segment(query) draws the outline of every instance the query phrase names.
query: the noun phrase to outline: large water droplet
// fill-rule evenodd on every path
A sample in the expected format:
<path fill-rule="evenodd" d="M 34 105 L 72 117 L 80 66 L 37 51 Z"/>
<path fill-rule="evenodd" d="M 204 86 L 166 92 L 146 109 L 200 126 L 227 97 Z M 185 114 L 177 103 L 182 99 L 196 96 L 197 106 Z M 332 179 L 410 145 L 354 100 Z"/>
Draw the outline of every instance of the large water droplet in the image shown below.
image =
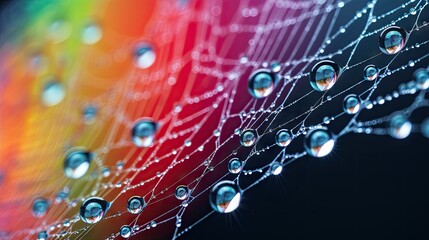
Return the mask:
<path fill-rule="evenodd" d="M 83 148 L 77 147 L 78 148 L 73 148 L 67 151 L 65 160 L 64 165 L 64 171 L 65 175 L 69 178 L 76 179 L 80 178 L 86 174 L 89 168 L 91 160 L 93 159 L 93 154 Z"/>
<path fill-rule="evenodd" d="M 327 60 L 326 60 L 318 62 L 311 70 L 310 75 L 310 83 L 313 88 L 317 91 L 321 92 L 326 91 L 332 88 L 336 82 L 339 76 L 340 72 L 340 68 L 335 62 Z"/>
<path fill-rule="evenodd" d="M 175 191 L 175 197 L 179 200 L 184 200 L 188 197 L 189 193 L 189 188 L 187 186 L 181 185 L 177 187 Z"/>
<path fill-rule="evenodd" d="M 238 186 L 232 181 L 224 180 L 214 185 L 210 192 L 209 197 L 209 201 L 212 208 L 216 211 L 220 213 L 228 213 L 233 211 L 239 206 L 241 197 L 241 192 Z"/>
<path fill-rule="evenodd" d="M 317 157 L 323 157 L 329 154 L 332 150 L 335 144 L 335 140 L 332 133 L 331 133 L 327 128 L 324 127 L 320 128 L 314 129 L 307 133 L 304 140 L 304 146 L 306 151 L 310 156 Z"/>
<path fill-rule="evenodd" d="M 429 88 L 429 74 L 427 70 L 422 68 L 415 70 L 414 74 L 413 74 L 417 84 L 418 88 L 424 90 Z"/>
<path fill-rule="evenodd" d="M 407 137 L 411 132 L 412 128 L 412 124 L 404 114 L 400 112 L 394 112 L 390 117 L 390 119 L 388 123 L 388 134 L 392 137 L 398 139 L 403 139 Z"/>
<path fill-rule="evenodd" d="M 285 147 L 289 145 L 292 140 L 292 134 L 290 130 L 282 129 L 278 131 L 275 137 L 276 144 L 281 147 Z"/>
<path fill-rule="evenodd" d="M 280 162 L 275 161 L 275 162 L 272 163 L 270 167 L 270 170 L 271 174 L 275 175 L 279 175 L 282 172 L 283 168 L 283 167 Z"/>
<path fill-rule="evenodd" d="M 128 225 L 123 225 L 120 229 L 120 233 L 121 237 L 125 238 L 129 238 L 130 237 L 132 232 L 132 228 Z"/>
<path fill-rule="evenodd" d="M 363 75 L 365 80 L 372 81 L 378 78 L 379 69 L 374 65 L 369 65 L 364 68 Z"/>
<path fill-rule="evenodd" d="M 96 43 L 100 41 L 102 37 L 103 33 L 101 28 L 98 24 L 94 23 L 91 23 L 86 26 L 85 27 L 82 32 L 82 42 L 86 44 L 91 45 Z"/>
<path fill-rule="evenodd" d="M 135 52 L 135 64 L 138 68 L 145 69 L 151 67 L 155 61 L 156 57 L 154 50 L 150 44 L 145 43 L 141 43 L 136 47 Z"/>
<path fill-rule="evenodd" d="M 48 82 L 47 82 L 44 86 L 42 94 L 42 101 L 45 106 L 53 106 L 58 104 L 64 99 L 65 95 L 65 89 L 63 85 L 57 81 L 56 80 L 52 80 Z"/>
<path fill-rule="evenodd" d="M 228 169 L 230 173 L 237 174 L 242 171 L 243 165 L 242 160 L 241 162 L 238 158 L 234 158 L 230 160 L 228 164 Z"/>
<path fill-rule="evenodd" d="M 137 147 L 148 147 L 152 145 L 155 137 L 155 135 L 157 128 L 157 124 L 152 120 L 148 118 L 146 118 L 136 122 L 132 130 L 132 139 L 134 143 Z"/>
<path fill-rule="evenodd" d="M 35 217 L 39 218 L 43 217 L 46 213 L 50 205 L 49 201 L 47 199 L 40 197 L 41 198 L 37 198 L 33 201 L 32 208 L 32 213 Z"/>
<path fill-rule="evenodd" d="M 408 36 L 408 34 L 404 29 L 397 26 L 392 26 L 387 28 L 380 34 L 379 39 L 379 47 L 382 52 L 389 55 L 395 54 L 402 50 L 404 47 L 406 43 Z"/>
<path fill-rule="evenodd" d="M 241 145 L 245 147 L 249 147 L 253 146 L 256 142 L 258 137 L 258 135 L 256 131 L 252 129 L 244 129 L 240 135 L 240 141 Z"/>
<path fill-rule="evenodd" d="M 349 114 L 353 114 L 357 113 L 360 110 L 361 104 L 360 98 L 356 95 L 354 94 L 350 94 L 345 97 L 343 103 L 343 109 L 345 113 Z"/>
<path fill-rule="evenodd" d="M 48 235 L 46 231 L 43 231 L 39 232 L 37 236 L 37 240 L 46 240 L 48 239 Z"/>
<path fill-rule="evenodd" d="M 248 81 L 248 88 L 249 92 L 253 97 L 258 98 L 262 98 L 266 97 L 272 93 L 276 85 L 277 85 L 278 79 L 277 75 L 269 70 L 265 69 L 261 69 L 252 73 Z"/>
<path fill-rule="evenodd" d="M 111 205 L 112 204 L 108 202 L 101 198 L 95 197 L 90 197 L 83 202 L 80 209 L 80 217 L 82 221 L 86 223 L 93 224 L 99 222 L 105 215 L 109 209 Z"/>
<path fill-rule="evenodd" d="M 147 205 L 144 199 L 145 198 L 143 198 L 139 196 L 134 196 L 130 198 L 127 203 L 127 208 L 128 212 L 129 212 L 133 214 L 138 214 L 142 212 L 146 206 Z"/>

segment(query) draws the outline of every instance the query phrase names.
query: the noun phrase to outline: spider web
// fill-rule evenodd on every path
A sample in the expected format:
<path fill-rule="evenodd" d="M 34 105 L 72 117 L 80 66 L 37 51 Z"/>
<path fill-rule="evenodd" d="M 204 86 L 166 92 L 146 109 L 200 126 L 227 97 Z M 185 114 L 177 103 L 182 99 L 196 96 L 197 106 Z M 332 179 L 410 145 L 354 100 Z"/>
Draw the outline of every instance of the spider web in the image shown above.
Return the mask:
<path fill-rule="evenodd" d="M 409 116 L 417 109 L 429 106 L 425 90 L 419 90 L 410 83 L 395 78 L 408 70 L 427 66 L 429 53 L 421 50 L 427 49 L 427 1 L 347 1 L 321 0 L 305 1 L 270 0 L 266 1 L 197 1 L 161 2 L 154 8 L 153 16 L 145 26 L 145 35 L 136 37 L 113 31 L 106 40 L 113 48 L 100 51 L 88 47 L 74 55 L 80 60 L 69 60 L 63 70 L 68 77 L 63 82 L 66 87 L 66 97 L 59 107 L 43 108 L 37 103 L 25 105 L 33 115 L 24 125 L 32 131 L 27 131 L 20 141 L 11 141 L 7 146 L 22 145 L 18 161 L 27 166 L 32 158 L 31 167 L 21 167 L 15 178 L 17 183 L 10 195 L 1 198 L 3 238 L 34 238 L 43 230 L 53 239 L 120 238 L 119 229 L 122 225 L 132 226 L 132 236 L 178 238 L 215 213 L 208 205 L 208 194 L 212 187 L 221 180 L 229 179 L 236 182 L 244 195 L 260 182 L 273 177 L 269 167 L 275 162 L 280 162 L 284 169 L 293 162 L 306 156 L 302 143 L 307 131 L 324 125 L 334 132 L 337 139 L 347 134 L 365 134 L 388 135 L 387 124 L 393 109 Z M 65 150 L 73 146 L 86 146 L 96 155 L 88 174 L 77 180 L 66 179 L 60 169 Z M 330 58 L 342 67 L 341 77 L 332 89 L 324 93 L 313 91 L 308 83 L 309 72 L 314 63 Z M 279 83 L 272 94 L 262 99 L 253 98 L 248 94 L 247 82 L 251 73 L 262 68 L 267 68 L 276 63 L 280 64 Z M 147 70 L 138 69 L 131 65 L 111 75 L 109 69 L 128 62 L 124 60 L 137 43 L 142 41 L 153 42 L 157 61 Z M 377 44 L 378 35 L 386 28 L 394 25 L 403 27 L 409 34 L 408 45 L 396 55 L 388 56 L 380 53 Z M 153 118 L 160 125 L 153 146 L 146 148 L 135 148 L 129 133 L 136 120 L 143 117 Z M 100 197 L 112 203 L 107 215 L 99 222 L 93 225 L 84 224 L 79 217 L 79 205 L 90 196 Z M 343 113 L 341 102 L 349 93 L 355 93 L 362 99 L 365 109 L 352 116 Z M 50 200 L 50 207 L 46 215 L 38 220 L 30 214 L 32 200 L 40 195 Z M 143 196 L 148 204 L 142 213 L 134 216 L 126 211 L 126 202 L 133 195 Z M 245 129 L 255 129 L 259 136 L 256 145 L 248 149 L 239 144 L 239 133 Z M 294 136 L 290 146 L 282 149 L 275 144 L 274 137 L 277 131 L 284 128 L 292 130 Z M 16 77 L 8 72 L 20 66 L 22 58 L 2 60 L 0 76 Z M 366 81 L 361 74 L 364 66 L 375 63 L 380 70 L 379 78 L 373 82 Z M 244 169 L 237 175 L 228 173 L 227 162 L 235 156 L 244 162 Z M 82 109 L 89 104 L 97 108 L 96 122 L 88 124 L 83 121 Z M 2 48 L 2 56 L 6 56 L 12 50 L 26 56 L 27 48 L 21 50 L 18 44 L 26 44 L 27 39 L 15 45 L 6 40 Z M 2 140 L 13 131 L 20 131 L 12 123 L 18 116 L 12 115 L 2 120 L 2 126 L 13 127 L 8 131 L 2 128 Z M 175 199 L 174 191 L 178 185 L 187 185 L 191 193 L 185 201 Z M 70 191 L 64 201 L 55 201 L 58 193 L 65 190 Z M 11 203 L 24 203 L 16 212 L 5 208 Z M 17 106 L 5 101 L 2 105 L 2 117 L 8 109 Z M 58 57 L 64 45 L 54 49 L 53 56 Z M 13 221 L 6 223 L 3 219 L 14 217 Z M 100 12 L 109 11 L 100 4 Z M 9 169 L 6 162 L 0 169 Z M 412 132 L 421 132 L 415 126 Z M 3 79 L 2 85 L 9 84 Z"/>

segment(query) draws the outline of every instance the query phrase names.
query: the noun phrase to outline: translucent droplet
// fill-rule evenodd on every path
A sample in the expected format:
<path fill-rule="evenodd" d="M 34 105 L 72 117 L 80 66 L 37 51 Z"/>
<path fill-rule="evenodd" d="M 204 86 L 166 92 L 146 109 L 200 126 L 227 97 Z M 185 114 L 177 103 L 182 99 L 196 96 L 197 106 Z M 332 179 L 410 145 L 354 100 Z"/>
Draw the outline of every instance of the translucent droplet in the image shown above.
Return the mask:
<path fill-rule="evenodd" d="M 276 144 L 281 147 L 285 147 L 289 145 L 292 140 L 292 134 L 290 130 L 282 129 L 278 131 L 275 137 Z"/>
<path fill-rule="evenodd" d="M 37 240 L 46 240 L 48 239 L 48 235 L 46 231 L 43 231 L 39 232 L 37 236 Z"/>
<path fill-rule="evenodd" d="M 280 71 L 281 69 L 281 64 L 278 62 L 273 62 L 270 64 L 270 68 L 272 72 L 276 73 Z"/>
<path fill-rule="evenodd" d="M 427 70 L 422 68 L 415 70 L 414 74 L 413 74 L 417 84 L 418 88 L 424 90 L 429 88 L 429 74 Z"/>
<path fill-rule="evenodd" d="M 369 65 L 364 68 L 363 75 L 365 80 L 372 81 L 378 78 L 379 69 L 374 65 Z"/>
<path fill-rule="evenodd" d="M 429 138 L 429 118 L 427 118 L 422 122 L 421 127 L 421 129 L 422 135 L 426 137 L 427 138 Z"/>
<path fill-rule="evenodd" d="M 253 97 L 258 98 L 262 98 L 266 97 L 272 93 L 278 81 L 278 76 L 274 73 L 266 69 L 261 69 L 252 73 L 248 81 L 248 88 L 249 92 Z"/>
<path fill-rule="evenodd" d="M 102 176 L 104 177 L 108 177 L 110 174 L 110 168 L 108 167 L 103 167 L 102 170 Z"/>
<path fill-rule="evenodd" d="M 404 114 L 400 112 L 394 112 L 390 117 L 390 119 L 388 123 L 388 134 L 392 137 L 398 139 L 403 139 L 407 137 L 411 132 L 412 128 L 412 124 Z"/>
<path fill-rule="evenodd" d="M 244 129 L 240 135 L 240 141 L 241 145 L 245 147 L 249 147 L 253 146 L 256 142 L 258 137 L 258 135 L 256 131 L 252 129 Z"/>
<path fill-rule="evenodd" d="M 65 89 L 63 85 L 57 81 L 53 80 L 48 82 L 44 85 L 44 86 L 42 94 L 42 101 L 45 106 L 53 106 L 58 104 L 64 99 L 65 95 Z"/>
<path fill-rule="evenodd" d="M 157 226 L 157 225 L 156 221 L 151 221 L 150 224 L 151 227 L 153 228 Z"/>
<path fill-rule="evenodd" d="M 343 109 L 345 113 L 349 114 L 353 114 L 357 113 L 360 110 L 361 104 L 360 98 L 356 95 L 354 94 L 350 94 L 345 97 L 343 103 Z"/>
<path fill-rule="evenodd" d="M 43 217 L 46 213 L 50 205 L 49 201 L 47 199 L 43 198 L 37 198 L 33 201 L 32 208 L 32 213 L 35 217 L 39 218 Z"/>
<path fill-rule="evenodd" d="M 380 34 L 379 39 L 379 47 L 382 52 L 389 55 L 395 54 L 397 53 L 403 49 L 406 43 L 408 37 L 408 33 L 402 28 L 396 26 L 392 26 L 387 28 Z"/>
<path fill-rule="evenodd" d="M 89 168 L 91 160 L 93 159 L 93 154 L 83 148 L 77 147 L 79 148 L 73 148 L 67 151 L 65 160 L 64 165 L 64 171 L 65 175 L 69 178 L 76 179 L 80 178 L 86 174 Z"/>
<path fill-rule="evenodd" d="M 138 214 L 142 212 L 146 206 L 147 204 L 143 198 L 139 196 L 134 196 L 130 198 L 127 203 L 127 211 L 133 214 Z"/>
<path fill-rule="evenodd" d="M 155 134 L 157 130 L 157 125 L 153 120 L 146 118 L 136 122 L 132 130 L 132 139 L 134 143 L 137 147 L 148 147 L 152 145 L 155 137 Z"/>
<path fill-rule="evenodd" d="M 100 221 L 105 215 L 109 209 L 111 205 L 112 204 L 108 202 L 101 198 L 97 197 L 90 197 L 85 200 L 82 204 L 80 208 L 80 217 L 83 222 L 91 224 L 94 224 Z"/>
<path fill-rule="evenodd" d="M 83 111 L 84 119 L 85 124 L 90 124 L 94 123 L 96 118 L 97 108 L 95 106 L 91 105 L 86 105 Z"/>
<path fill-rule="evenodd" d="M 90 45 L 94 44 L 100 41 L 102 37 L 103 33 L 101 28 L 98 24 L 94 23 L 91 23 L 86 26 L 85 27 L 82 32 L 82 39 L 83 43 Z"/>
<path fill-rule="evenodd" d="M 177 228 L 181 227 L 182 223 L 182 220 L 179 218 L 177 218 L 176 223 L 176 227 L 179 227 Z"/>
<path fill-rule="evenodd" d="M 279 164 L 281 163 L 276 161 L 272 163 L 270 169 L 271 174 L 275 175 L 279 175 L 282 172 L 283 168 L 281 164 Z"/>
<path fill-rule="evenodd" d="M 212 208 L 216 211 L 220 213 L 228 213 L 233 211 L 239 206 L 241 198 L 241 191 L 237 185 L 234 181 L 224 180 L 214 185 L 210 192 L 209 197 L 209 201 Z"/>
<path fill-rule="evenodd" d="M 68 187 L 64 187 L 57 195 L 54 202 L 59 203 L 63 201 L 68 198 L 70 189 Z"/>
<path fill-rule="evenodd" d="M 72 26 L 69 22 L 61 20 L 59 20 L 54 22 L 49 26 L 48 31 L 48 35 L 49 39 L 53 41 L 55 43 L 59 43 L 64 41 L 70 37 L 71 35 L 72 30 Z"/>
<path fill-rule="evenodd" d="M 317 91 L 321 92 L 326 91 L 332 88 L 336 82 L 339 76 L 340 72 L 340 68 L 335 62 L 327 60 L 326 60 L 318 62 L 311 70 L 310 75 L 310 83 L 313 88 Z"/>
<path fill-rule="evenodd" d="M 123 225 L 120 229 L 120 233 L 121 237 L 125 238 L 129 238 L 130 237 L 132 232 L 132 228 L 128 225 Z"/>
<path fill-rule="evenodd" d="M 323 127 L 321 128 L 317 128 L 310 131 L 305 137 L 304 142 L 304 146 L 306 151 L 310 156 L 317 157 L 323 157 L 329 154 L 332 150 L 335 144 L 335 140 L 332 133 L 327 129 L 327 128 Z"/>
<path fill-rule="evenodd" d="M 150 44 L 145 43 L 141 43 L 136 47 L 135 52 L 135 64 L 137 67 L 142 69 L 146 69 L 152 66 L 155 61 L 156 57 L 154 50 Z"/>
<path fill-rule="evenodd" d="M 175 191 L 175 197 L 179 200 L 185 200 L 189 195 L 189 188 L 187 186 L 181 185 L 177 187 Z"/>
<path fill-rule="evenodd" d="M 230 173 L 237 174 L 242 171 L 243 165 L 242 160 L 241 162 L 238 158 L 234 158 L 230 160 L 228 164 L 228 169 Z"/>

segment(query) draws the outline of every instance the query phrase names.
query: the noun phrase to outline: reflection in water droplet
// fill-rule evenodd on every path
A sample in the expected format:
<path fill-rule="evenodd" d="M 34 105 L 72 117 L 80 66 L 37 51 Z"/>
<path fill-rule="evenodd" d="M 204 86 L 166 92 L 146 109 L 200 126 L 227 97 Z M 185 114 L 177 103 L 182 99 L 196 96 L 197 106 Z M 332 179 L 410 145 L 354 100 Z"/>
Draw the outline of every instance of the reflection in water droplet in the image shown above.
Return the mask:
<path fill-rule="evenodd" d="M 311 69 L 310 76 L 310 83 L 314 90 L 321 92 L 326 91 L 332 88 L 336 82 L 339 76 L 340 72 L 340 68 L 335 62 L 327 60 L 323 60 L 325 61 L 321 61 L 314 65 L 315 66 Z"/>
<path fill-rule="evenodd" d="M 90 197 L 83 202 L 80 209 L 80 217 L 82 221 L 86 223 L 93 224 L 99 222 L 105 215 L 109 209 L 111 205 L 112 204 L 108 202 L 101 198 L 95 197 Z"/>
<path fill-rule="evenodd" d="M 241 198 L 241 192 L 238 186 L 233 182 L 228 180 L 224 180 L 214 185 L 210 192 L 209 197 L 209 201 L 212 208 L 216 211 L 220 213 L 228 213 L 233 211 L 238 208 Z"/>
<path fill-rule="evenodd" d="M 154 140 L 156 131 L 157 129 L 157 124 L 152 120 L 148 118 L 145 118 L 136 122 L 132 130 L 132 139 L 134 143 L 137 147 L 147 147 L 151 146 Z"/>
<path fill-rule="evenodd" d="M 379 47 L 382 52 L 389 55 L 392 55 L 397 53 L 403 49 L 406 43 L 408 37 L 408 33 L 402 28 L 396 26 L 392 26 L 387 28 L 380 34 L 379 39 Z"/>
<path fill-rule="evenodd" d="M 39 218 L 43 217 L 46 213 L 50 205 L 49 201 L 47 199 L 43 198 L 37 198 L 33 201 L 32 208 L 32 213 L 35 217 Z"/>
<path fill-rule="evenodd" d="M 335 144 L 335 140 L 332 133 L 326 128 L 324 126 L 323 128 L 319 128 L 311 130 L 305 137 L 304 142 L 304 146 L 306 151 L 310 156 L 317 157 L 323 157 L 329 154 L 332 150 Z"/>
<path fill-rule="evenodd" d="M 60 83 L 54 80 L 53 80 L 46 83 L 43 88 L 42 97 L 42 101 L 45 106 L 53 106 L 58 104 L 64 99 L 65 95 L 65 90 L 64 86 Z"/>
<path fill-rule="evenodd" d="M 89 168 L 91 162 L 93 158 L 93 154 L 83 148 L 77 147 L 78 148 L 73 148 L 67 151 L 65 160 L 64 165 L 64 171 L 65 175 L 69 178 L 76 179 L 80 178 L 86 174 Z"/>

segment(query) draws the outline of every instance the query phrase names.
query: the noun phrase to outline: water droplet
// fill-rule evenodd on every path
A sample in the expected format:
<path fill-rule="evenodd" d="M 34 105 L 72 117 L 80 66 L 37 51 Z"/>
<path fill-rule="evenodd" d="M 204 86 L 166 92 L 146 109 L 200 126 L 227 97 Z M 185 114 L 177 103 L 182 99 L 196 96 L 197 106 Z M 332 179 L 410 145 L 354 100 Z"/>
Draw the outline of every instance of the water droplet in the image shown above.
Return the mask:
<path fill-rule="evenodd" d="M 129 238 L 130 237 L 132 232 L 132 228 L 128 225 L 123 225 L 120 229 L 120 233 L 121 237 L 125 238 Z"/>
<path fill-rule="evenodd" d="M 94 123 L 96 118 L 97 108 L 95 106 L 91 105 L 86 105 L 83 111 L 84 119 L 85 124 L 90 124 Z"/>
<path fill-rule="evenodd" d="M 71 149 L 67 151 L 65 160 L 64 165 L 64 172 L 67 178 L 77 179 L 80 178 L 86 174 L 89 168 L 91 160 L 93 159 L 93 155 L 91 152 L 87 151 L 84 148 L 78 147 Z"/>
<path fill-rule="evenodd" d="M 245 129 L 240 135 L 240 141 L 241 145 L 245 147 L 249 147 L 253 146 L 256 142 L 258 137 L 258 135 L 256 131 L 252 129 Z"/>
<path fill-rule="evenodd" d="M 176 223 L 176 227 L 179 227 L 177 228 L 181 227 L 182 223 L 182 220 L 179 218 L 177 218 Z"/>
<path fill-rule="evenodd" d="M 400 112 L 394 112 L 390 117 L 390 119 L 388 123 L 388 134 L 392 137 L 398 139 L 403 139 L 407 137 L 411 132 L 412 128 L 412 124 L 404 114 Z"/>
<path fill-rule="evenodd" d="M 135 52 L 135 64 L 138 68 L 145 69 L 146 69 L 152 66 L 155 61 L 156 57 L 154 50 L 151 45 L 150 45 L 146 43 L 141 43 L 136 47 Z"/>
<path fill-rule="evenodd" d="M 189 188 L 187 186 L 181 185 L 177 187 L 175 191 L 175 196 L 178 200 L 182 200 L 186 199 L 189 195 Z"/>
<path fill-rule="evenodd" d="M 266 69 L 261 69 L 252 73 L 248 81 L 248 88 L 249 92 L 253 97 L 258 98 L 262 98 L 266 97 L 272 93 L 278 81 L 278 76 L 274 73 Z"/>
<path fill-rule="evenodd" d="M 102 37 L 103 33 L 101 28 L 98 24 L 94 23 L 91 23 L 86 26 L 85 27 L 82 32 L 82 39 L 83 43 L 90 45 L 94 44 L 100 41 Z"/>
<path fill-rule="evenodd" d="M 270 169 L 271 174 L 275 175 L 279 175 L 282 172 L 283 168 L 281 164 L 278 162 L 276 161 L 272 163 Z"/>
<path fill-rule="evenodd" d="M 429 118 L 427 118 L 422 122 L 421 127 L 421 129 L 422 135 L 426 137 L 427 138 L 429 138 Z"/>
<path fill-rule="evenodd" d="M 48 239 L 48 235 L 46 231 L 43 231 L 39 232 L 37 236 L 37 240 L 46 240 Z"/>
<path fill-rule="evenodd" d="M 339 76 L 340 72 L 340 68 L 335 62 L 327 60 L 326 60 L 318 62 L 311 70 L 310 75 L 310 83 L 313 88 L 317 91 L 321 92 L 326 91 L 332 88 L 336 82 Z"/>
<path fill-rule="evenodd" d="M 242 170 L 243 166 L 242 160 L 241 162 L 238 158 L 234 158 L 230 160 L 228 164 L 228 169 L 230 173 L 237 174 Z"/>
<path fill-rule="evenodd" d="M 280 63 L 275 61 L 276 62 L 272 62 L 270 65 L 270 68 L 272 72 L 276 73 L 280 71 L 281 69 L 281 65 Z"/>
<path fill-rule="evenodd" d="M 292 134 L 290 130 L 282 129 L 278 131 L 275 137 L 276 144 L 281 147 L 285 147 L 289 145 L 292 140 Z"/>
<path fill-rule="evenodd" d="M 153 228 L 157 226 L 157 225 L 156 221 L 151 221 L 150 224 L 151 227 Z"/>
<path fill-rule="evenodd" d="M 216 211 L 220 213 L 228 213 L 233 211 L 239 206 L 241 198 L 241 192 L 237 184 L 232 181 L 224 180 L 214 185 L 210 192 L 209 197 L 209 201 L 212 208 Z"/>
<path fill-rule="evenodd" d="M 108 202 L 101 198 L 95 197 L 90 197 L 85 200 L 82 204 L 80 208 L 80 217 L 82 221 L 86 223 L 93 224 L 99 222 L 105 215 L 109 209 L 111 205 L 112 204 Z"/>
<path fill-rule="evenodd" d="M 42 101 L 45 106 L 53 106 L 58 104 L 64 99 L 65 95 L 65 89 L 63 85 L 57 81 L 55 80 L 51 80 L 45 84 L 43 89 L 42 96 Z"/>
<path fill-rule="evenodd" d="M 220 136 L 220 132 L 218 129 L 214 130 L 213 135 L 213 136 L 218 137 Z"/>
<path fill-rule="evenodd" d="M 143 198 L 139 196 L 134 196 L 130 198 L 129 199 L 127 203 L 127 211 L 133 214 L 138 214 L 142 212 L 147 205 L 147 204 Z"/>
<path fill-rule="evenodd" d="M 47 199 L 43 198 L 39 197 L 41 198 L 37 198 L 33 201 L 32 208 L 32 213 L 35 217 L 39 218 L 43 217 L 46 213 L 50 205 L 49 201 Z"/>
<path fill-rule="evenodd" d="M 70 189 L 68 187 L 64 187 L 57 195 L 54 202 L 59 203 L 63 201 L 68 198 Z"/>
<path fill-rule="evenodd" d="M 110 168 L 108 167 L 103 167 L 102 170 L 102 176 L 104 177 L 108 177 L 110 174 Z"/>
<path fill-rule="evenodd" d="M 47 35 L 51 41 L 52 40 L 55 43 L 59 43 L 64 41 L 70 37 L 72 30 L 72 25 L 68 22 L 61 20 L 59 20 L 54 22 L 49 26 Z"/>
<path fill-rule="evenodd" d="M 379 39 L 379 47 L 382 52 L 388 55 L 392 55 L 397 53 L 403 49 L 406 43 L 408 37 L 408 33 L 402 28 L 396 26 L 392 26 L 387 28 L 380 34 Z"/>
<path fill-rule="evenodd" d="M 364 68 L 363 75 L 365 80 L 372 81 L 378 78 L 379 69 L 374 65 L 369 65 Z"/>
<path fill-rule="evenodd" d="M 332 150 L 335 144 L 335 140 L 332 133 L 327 129 L 327 128 L 323 127 L 321 128 L 317 128 L 310 131 L 305 137 L 304 142 L 304 146 L 306 151 L 310 156 L 317 157 L 323 157 L 329 154 Z"/>
<path fill-rule="evenodd" d="M 343 109 L 345 113 L 349 114 L 353 114 L 357 113 L 360 110 L 361 104 L 360 98 L 356 95 L 354 94 L 350 94 L 345 97 L 343 103 Z"/>
<path fill-rule="evenodd" d="M 429 88 L 429 74 L 427 70 L 422 68 L 415 70 L 414 74 L 413 74 L 417 84 L 418 88 L 424 90 Z"/>
<path fill-rule="evenodd" d="M 152 145 L 154 140 L 155 134 L 157 130 L 157 124 L 152 120 L 148 118 L 144 118 L 136 122 L 132 130 L 132 139 L 134 143 L 137 147 L 148 147 Z"/>

